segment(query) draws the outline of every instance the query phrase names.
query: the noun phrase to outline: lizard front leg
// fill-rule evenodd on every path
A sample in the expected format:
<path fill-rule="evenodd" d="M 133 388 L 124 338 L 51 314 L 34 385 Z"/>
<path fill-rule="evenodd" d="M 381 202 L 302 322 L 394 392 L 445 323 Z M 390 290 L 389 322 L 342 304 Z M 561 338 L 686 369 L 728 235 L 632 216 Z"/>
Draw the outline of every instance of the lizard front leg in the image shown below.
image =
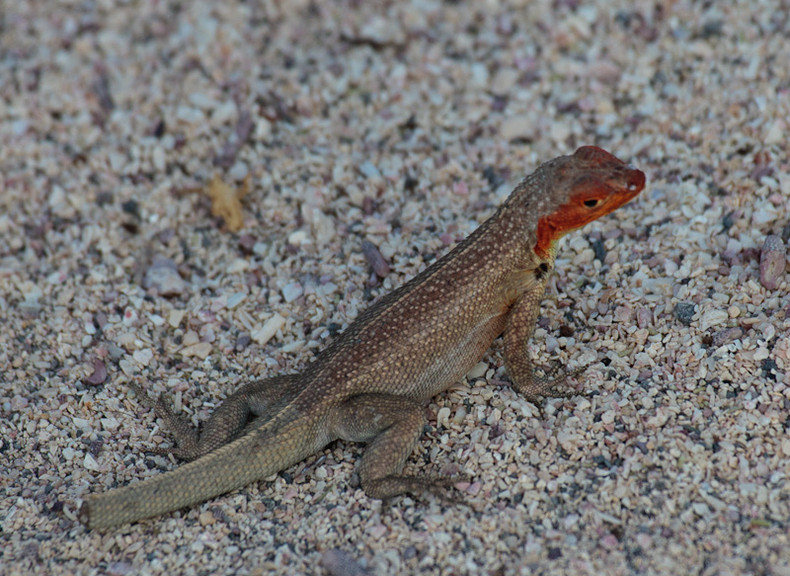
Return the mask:
<path fill-rule="evenodd" d="M 528 343 L 533 334 L 545 287 L 545 283 L 539 282 L 521 295 L 509 312 L 504 333 L 504 350 L 506 370 L 513 384 L 513 388 L 531 402 L 536 403 L 542 397 L 570 397 L 578 394 L 577 390 L 564 386 L 567 379 L 579 375 L 585 370 L 586 366 L 566 373 L 556 378 L 552 376 L 560 370 L 555 370 L 543 377 L 536 376 L 529 356 Z"/>
<path fill-rule="evenodd" d="M 291 374 L 266 379 L 244 385 L 224 400 L 214 411 L 198 431 L 187 418 L 173 412 L 167 400 L 161 395 L 155 403 L 137 384 L 130 385 L 141 397 L 142 401 L 153 408 L 157 417 L 161 418 L 174 437 L 177 447 L 164 451 L 186 461 L 192 461 L 240 437 L 249 428 L 259 426 L 267 421 L 292 400 L 301 389 L 299 374 Z"/>
<path fill-rule="evenodd" d="M 359 473 L 362 488 L 370 498 L 384 499 L 406 493 L 418 494 L 446 487 L 458 481 L 460 477 L 441 476 L 423 477 L 401 475 L 406 460 L 414 449 L 423 431 L 426 422 L 423 405 L 406 397 L 379 393 L 372 393 L 356 395 L 335 408 L 330 418 L 330 426 L 333 436 L 350 441 L 368 443 L 359 466 Z"/>

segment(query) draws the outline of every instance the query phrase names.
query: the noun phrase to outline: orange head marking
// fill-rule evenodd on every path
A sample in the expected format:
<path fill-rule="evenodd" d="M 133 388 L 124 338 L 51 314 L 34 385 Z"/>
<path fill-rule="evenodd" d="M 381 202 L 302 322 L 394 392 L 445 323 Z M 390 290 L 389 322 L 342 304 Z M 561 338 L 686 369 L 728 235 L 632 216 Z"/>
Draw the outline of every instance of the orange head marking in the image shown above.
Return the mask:
<path fill-rule="evenodd" d="M 565 157 L 566 163 L 558 168 L 552 185 L 558 190 L 563 189 L 566 193 L 567 201 L 551 213 L 543 216 L 538 220 L 537 239 L 535 251 L 540 258 L 547 258 L 553 251 L 558 239 L 569 232 L 582 227 L 592 221 L 611 212 L 631 200 L 645 187 L 645 173 L 630 167 L 616 157 L 602 149 L 592 146 L 586 146 L 578 149 L 573 156 Z"/>

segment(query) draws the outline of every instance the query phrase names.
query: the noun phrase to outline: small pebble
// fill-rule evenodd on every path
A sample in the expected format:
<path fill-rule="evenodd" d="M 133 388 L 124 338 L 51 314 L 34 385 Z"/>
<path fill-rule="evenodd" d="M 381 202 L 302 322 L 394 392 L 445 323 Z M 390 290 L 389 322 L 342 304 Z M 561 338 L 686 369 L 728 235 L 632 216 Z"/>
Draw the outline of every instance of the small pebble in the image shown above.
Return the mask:
<path fill-rule="evenodd" d="M 715 332 L 712 337 L 712 343 L 713 347 L 719 347 L 733 341 L 741 338 L 743 334 L 743 330 L 738 327 L 731 327 L 733 328 L 728 328 Z"/>
<path fill-rule="evenodd" d="M 106 380 L 108 375 L 106 367 L 103 361 L 99 359 L 95 359 L 94 362 L 93 371 L 91 375 L 84 379 L 85 383 L 92 386 L 102 385 Z"/>
<path fill-rule="evenodd" d="M 466 375 L 467 379 L 471 380 L 483 377 L 486 373 L 489 367 L 488 362 L 478 362 Z"/>
<path fill-rule="evenodd" d="M 370 576 L 369 572 L 363 568 L 361 564 L 349 553 L 340 549 L 331 549 L 324 552 L 321 556 L 320 563 L 322 568 L 331 576 Z"/>
<path fill-rule="evenodd" d="M 728 311 L 716 309 L 711 309 L 702 313 L 699 320 L 699 326 L 700 330 L 705 331 L 714 326 L 725 324 L 729 317 Z"/>
<path fill-rule="evenodd" d="M 695 304 L 690 302 L 680 302 L 675 305 L 673 312 L 674 316 L 683 324 L 690 326 L 695 310 Z"/>
<path fill-rule="evenodd" d="M 388 276 L 390 272 L 390 267 L 377 247 L 372 243 L 366 240 L 362 242 L 362 250 L 373 272 L 380 278 L 384 278 Z"/>
<path fill-rule="evenodd" d="M 642 307 L 637 308 L 637 324 L 640 329 L 648 328 L 653 324 L 652 314 L 648 308 Z"/>
<path fill-rule="evenodd" d="M 0 245 L 0 461 L 4 572 L 149 573 L 381 574 L 658 573 L 781 573 L 787 563 L 787 415 L 790 402 L 787 277 L 788 218 L 787 101 L 789 38 L 781 2 L 642 2 L 623 7 L 603 1 L 499 2 L 375 2 L 50 2 L 4 2 L 0 92 Z M 503 339 L 455 370 L 494 380 L 455 388 L 427 401 L 425 430 L 402 472 L 424 478 L 453 469 L 473 477 L 439 494 L 397 496 L 390 506 L 366 496 L 356 477 L 369 447 L 337 441 L 265 480 L 181 510 L 99 534 L 77 525 L 77 507 L 88 495 L 158 477 L 185 464 L 142 453 L 173 440 L 161 420 L 128 392 L 125 380 L 136 377 L 154 397 L 170 392 L 175 411 L 193 424 L 204 423 L 219 402 L 247 383 L 302 370 L 386 289 L 370 290 L 369 280 L 399 287 L 481 224 L 537 164 L 594 143 L 648 173 L 647 189 L 630 203 L 559 240 L 556 267 L 541 302 L 539 327 L 523 351 L 538 372 L 593 363 L 581 379 L 585 394 L 533 404 L 509 386 Z M 207 184 L 216 172 L 229 184 L 209 197 Z M 444 313 L 426 331 L 451 327 Z M 469 506 L 450 505 L 441 496 L 461 497 Z M 381 254 L 360 255 L 363 239 Z M 373 386 L 390 381 L 379 366 Z"/>
<path fill-rule="evenodd" d="M 776 290 L 785 277 L 786 261 L 786 248 L 781 238 L 775 235 L 768 235 L 765 240 L 762 249 L 760 257 L 760 282 L 767 290 Z"/>
<path fill-rule="evenodd" d="M 198 342 L 184 347 L 180 350 L 180 354 L 185 357 L 193 356 L 203 360 L 211 354 L 213 348 L 211 343 L 207 342 Z"/>
<path fill-rule="evenodd" d="M 501 126 L 500 131 L 500 135 L 504 140 L 509 141 L 520 139 L 529 139 L 535 137 L 538 124 L 535 117 L 531 115 L 515 115 L 508 118 Z"/>
<path fill-rule="evenodd" d="M 284 299 L 286 303 L 290 303 L 294 301 L 304 294 L 304 290 L 301 284 L 297 282 L 292 282 L 285 285 L 282 289 L 282 294 Z"/>
<path fill-rule="evenodd" d="M 153 350 L 145 348 L 147 349 L 138 350 L 134 351 L 132 355 L 133 359 L 142 366 L 147 366 L 153 358 Z"/>
<path fill-rule="evenodd" d="M 370 179 L 381 179 L 382 175 L 378 169 L 373 163 L 369 161 L 364 161 L 359 167 L 360 172 L 366 177 Z"/>
<path fill-rule="evenodd" d="M 168 315 L 168 324 L 173 328 L 177 328 L 181 323 L 186 313 L 186 310 L 180 310 L 172 309 Z"/>
<path fill-rule="evenodd" d="M 27 408 L 29 404 L 29 400 L 25 397 L 19 395 L 15 395 L 11 400 L 10 407 L 11 411 L 15 412 L 19 412 L 23 411 Z"/>
<path fill-rule="evenodd" d="M 230 295 L 227 300 L 227 308 L 232 310 L 241 304 L 246 298 L 246 294 L 242 292 L 238 292 Z"/>
<path fill-rule="evenodd" d="M 172 260 L 157 255 L 146 271 L 143 284 L 145 288 L 165 297 L 172 297 L 182 295 L 186 288 L 186 284 L 178 272 L 176 264 Z"/>
<path fill-rule="evenodd" d="M 262 326 L 251 333 L 251 337 L 255 342 L 261 346 L 265 344 L 275 335 L 277 331 L 285 325 L 285 318 L 276 313 L 266 321 Z"/>

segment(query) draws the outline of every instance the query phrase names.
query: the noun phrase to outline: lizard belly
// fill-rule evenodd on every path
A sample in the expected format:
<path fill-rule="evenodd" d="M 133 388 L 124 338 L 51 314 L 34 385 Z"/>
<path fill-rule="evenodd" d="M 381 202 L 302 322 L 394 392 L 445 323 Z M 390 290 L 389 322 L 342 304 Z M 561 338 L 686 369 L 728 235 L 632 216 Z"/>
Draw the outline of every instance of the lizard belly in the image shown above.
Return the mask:
<path fill-rule="evenodd" d="M 462 339 L 456 341 L 454 347 L 446 349 L 436 355 L 425 369 L 415 384 L 416 392 L 415 398 L 425 402 L 435 395 L 445 390 L 453 384 L 461 380 L 481 359 L 494 341 L 504 330 L 507 316 L 503 314 L 496 314 L 484 319 Z"/>

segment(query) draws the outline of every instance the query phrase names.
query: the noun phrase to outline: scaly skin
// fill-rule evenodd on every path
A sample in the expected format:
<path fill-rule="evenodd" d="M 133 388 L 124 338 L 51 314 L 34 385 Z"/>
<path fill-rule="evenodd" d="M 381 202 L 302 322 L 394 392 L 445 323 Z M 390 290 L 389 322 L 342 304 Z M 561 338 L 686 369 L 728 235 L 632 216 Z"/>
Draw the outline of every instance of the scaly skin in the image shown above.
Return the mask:
<path fill-rule="evenodd" d="M 534 377 L 527 349 L 547 281 L 554 265 L 557 239 L 612 211 L 635 197 L 644 188 L 645 176 L 602 149 L 588 146 L 546 163 L 522 181 L 493 216 L 443 258 L 369 308 L 325 349 L 302 373 L 278 377 L 246 385 L 228 398 L 211 416 L 200 435 L 182 418 L 173 414 L 162 399 L 155 404 L 156 412 L 172 428 L 179 446 L 172 452 L 191 462 L 155 478 L 86 498 L 79 516 L 89 528 L 105 529 L 186 507 L 269 476 L 300 461 L 337 439 L 369 442 L 360 464 L 361 486 L 370 498 L 385 498 L 408 492 L 420 492 L 448 484 L 452 479 L 401 476 L 405 462 L 418 441 L 425 423 L 424 406 L 429 399 L 462 378 L 483 356 L 496 337 L 503 334 L 506 369 L 515 389 L 532 402 L 546 395 L 569 395 L 559 381 Z"/>

